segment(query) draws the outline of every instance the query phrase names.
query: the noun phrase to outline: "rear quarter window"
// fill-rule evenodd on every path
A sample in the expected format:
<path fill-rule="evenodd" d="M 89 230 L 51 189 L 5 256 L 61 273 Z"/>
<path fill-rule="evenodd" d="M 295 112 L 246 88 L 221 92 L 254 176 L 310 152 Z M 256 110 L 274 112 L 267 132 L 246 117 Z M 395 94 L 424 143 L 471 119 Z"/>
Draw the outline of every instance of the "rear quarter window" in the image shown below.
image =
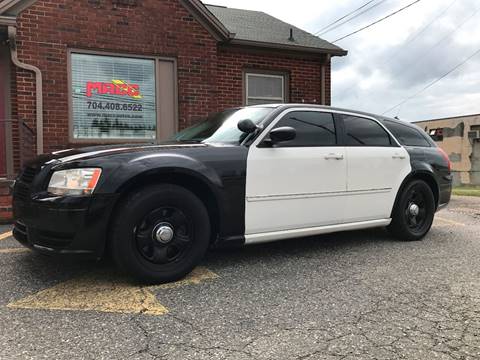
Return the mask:
<path fill-rule="evenodd" d="M 431 147 L 431 145 L 428 141 L 422 134 L 420 129 L 416 129 L 406 125 L 391 121 L 384 121 L 384 124 L 390 132 L 394 135 L 401 145 L 407 146 L 418 147 Z"/>
<path fill-rule="evenodd" d="M 348 115 L 344 115 L 343 120 L 345 129 L 346 141 L 346 146 L 359 146 L 382 147 L 388 147 L 392 146 L 392 141 L 391 137 L 383 127 L 375 121 L 370 119 Z"/>

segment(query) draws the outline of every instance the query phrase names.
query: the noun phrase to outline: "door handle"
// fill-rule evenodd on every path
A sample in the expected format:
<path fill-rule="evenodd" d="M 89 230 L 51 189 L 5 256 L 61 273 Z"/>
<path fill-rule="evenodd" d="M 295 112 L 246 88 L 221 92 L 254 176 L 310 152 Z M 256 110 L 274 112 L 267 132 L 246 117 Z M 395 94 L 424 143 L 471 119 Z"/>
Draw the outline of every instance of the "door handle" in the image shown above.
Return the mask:
<path fill-rule="evenodd" d="M 406 156 L 404 155 L 399 154 L 395 154 L 391 157 L 394 159 L 402 159 L 400 160 L 406 159 Z"/>
<path fill-rule="evenodd" d="M 342 160 L 344 159 L 344 155 L 342 154 L 336 154 L 332 153 L 325 156 L 326 161 L 327 160 Z"/>

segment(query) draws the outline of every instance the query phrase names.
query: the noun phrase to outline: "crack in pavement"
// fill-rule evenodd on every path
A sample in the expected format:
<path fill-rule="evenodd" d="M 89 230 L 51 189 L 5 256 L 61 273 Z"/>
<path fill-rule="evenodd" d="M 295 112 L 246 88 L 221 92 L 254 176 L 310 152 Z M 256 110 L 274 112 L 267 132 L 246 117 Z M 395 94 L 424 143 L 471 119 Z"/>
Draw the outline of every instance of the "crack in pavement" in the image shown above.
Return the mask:
<path fill-rule="evenodd" d="M 228 346 L 223 345 L 209 346 L 204 344 L 214 341 L 208 333 L 201 333 L 203 344 L 194 344 L 186 338 L 179 341 L 157 341 L 156 345 L 179 347 L 185 349 L 207 351 L 220 351 L 226 353 L 241 354 L 249 358 L 261 359 L 288 358 L 289 347 L 293 347 L 291 357 L 298 360 L 313 359 L 319 356 L 342 359 L 357 358 L 369 358 L 374 354 L 381 354 L 389 358 L 396 358 L 401 354 L 416 352 L 447 359 L 466 359 L 480 356 L 479 347 L 480 319 L 478 310 L 472 310 L 472 298 L 465 295 L 455 295 L 446 287 L 417 291 L 411 291 L 407 289 L 400 289 L 388 296 L 382 296 L 370 304 L 370 309 L 353 316 L 329 323 L 328 326 L 276 326 L 275 330 L 242 339 Z M 193 329 L 193 324 L 172 316 L 171 318 Z M 446 307 L 442 305 L 447 297 L 450 301 L 454 298 L 454 304 Z M 460 333 L 448 333 L 449 329 L 460 329 Z M 393 317 L 397 322 L 384 322 Z M 456 344 L 451 344 L 454 339 Z M 478 303 L 473 299 L 474 304 Z"/>

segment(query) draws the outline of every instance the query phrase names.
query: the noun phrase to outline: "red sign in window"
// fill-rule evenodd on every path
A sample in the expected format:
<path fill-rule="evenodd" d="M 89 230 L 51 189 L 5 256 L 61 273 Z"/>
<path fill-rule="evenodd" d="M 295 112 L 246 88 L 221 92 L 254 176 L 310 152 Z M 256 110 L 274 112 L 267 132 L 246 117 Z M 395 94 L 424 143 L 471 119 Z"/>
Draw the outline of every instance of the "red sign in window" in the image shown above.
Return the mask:
<path fill-rule="evenodd" d="M 109 95 L 128 96 L 135 99 L 142 99 L 142 96 L 140 92 L 140 86 L 136 84 L 129 84 L 122 80 L 112 80 L 111 83 L 98 82 L 94 82 L 88 81 L 86 87 L 86 97 L 92 97 L 94 93 L 100 95 Z"/>

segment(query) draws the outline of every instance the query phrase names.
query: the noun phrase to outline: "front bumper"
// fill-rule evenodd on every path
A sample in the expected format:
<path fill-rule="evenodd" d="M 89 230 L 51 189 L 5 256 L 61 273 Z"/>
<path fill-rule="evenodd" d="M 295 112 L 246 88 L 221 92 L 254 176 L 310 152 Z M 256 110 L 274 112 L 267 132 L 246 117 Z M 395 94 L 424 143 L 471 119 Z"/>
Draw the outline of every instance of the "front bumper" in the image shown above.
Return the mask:
<path fill-rule="evenodd" d="M 23 245 L 45 254 L 54 255 L 75 255 L 90 259 L 97 259 L 102 257 L 105 249 L 109 219 L 117 200 L 118 195 L 101 195 L 70 197 L 46 197 L 42 199 L 22 199 L 16 196 L 14 191 L 13 210 L 16 223 L 12 234 Z"/>

